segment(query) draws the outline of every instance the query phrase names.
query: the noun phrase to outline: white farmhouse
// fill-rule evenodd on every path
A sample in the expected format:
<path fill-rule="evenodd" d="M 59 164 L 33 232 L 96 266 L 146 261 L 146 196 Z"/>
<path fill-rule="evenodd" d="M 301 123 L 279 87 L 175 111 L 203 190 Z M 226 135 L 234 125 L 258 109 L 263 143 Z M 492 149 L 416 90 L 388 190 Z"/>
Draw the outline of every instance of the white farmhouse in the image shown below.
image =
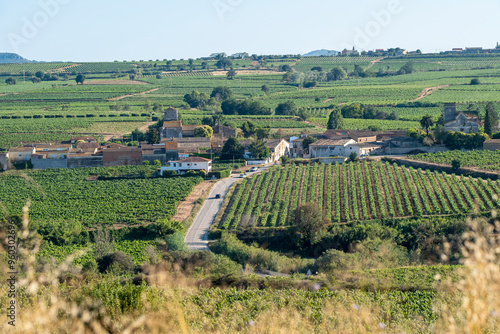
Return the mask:
<path fill-rule="evenodd" d="M 160 169 L 160 175 L 163 175 L 163 171 L 175 171 L 179 174 L 183 174 L 189 171 L 193 171 L 198 172 L 204 169 L 208 174 L 212 169 L 212 160 L 199 157 L 190 157 L 185 159 L 176 161 L 172 161 L 168 162 L 166 166 L 162 166 Z"/>

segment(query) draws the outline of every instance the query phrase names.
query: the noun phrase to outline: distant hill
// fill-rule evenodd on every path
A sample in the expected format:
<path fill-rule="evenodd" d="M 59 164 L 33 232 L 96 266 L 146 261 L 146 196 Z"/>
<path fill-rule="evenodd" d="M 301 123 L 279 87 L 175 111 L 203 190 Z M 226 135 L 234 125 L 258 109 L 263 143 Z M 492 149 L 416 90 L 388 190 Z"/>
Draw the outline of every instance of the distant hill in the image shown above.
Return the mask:
<path fill-rule="evenodd" d="M 341 52 L 332 50 L 320 49 L 322 50 L 317 50 L 301 55 L 304 57 L 310 57 L 327 56 L 335 56 L 339 54 Z"/>
<path fill-rule="evenodd" d="M 34 62 L 20 56 L 20 55 L 13 53 L 0 53 L 0 63 L 29 63 Z"/>

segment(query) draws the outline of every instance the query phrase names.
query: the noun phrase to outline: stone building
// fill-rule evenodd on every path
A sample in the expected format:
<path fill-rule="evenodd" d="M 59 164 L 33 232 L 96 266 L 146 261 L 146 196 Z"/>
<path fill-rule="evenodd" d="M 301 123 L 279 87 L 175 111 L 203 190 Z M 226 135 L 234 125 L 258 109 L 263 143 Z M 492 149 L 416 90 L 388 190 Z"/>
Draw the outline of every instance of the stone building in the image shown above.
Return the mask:
<path fill-rule="evenodd" d="M 477 115 L 468 115 L 462 112 L 457 113 L 456 104 L 444 104 L 444 125 L 445 131 L 452 131 L 468 133 L 475 132 L 479 132 L 479 124 Z"/>

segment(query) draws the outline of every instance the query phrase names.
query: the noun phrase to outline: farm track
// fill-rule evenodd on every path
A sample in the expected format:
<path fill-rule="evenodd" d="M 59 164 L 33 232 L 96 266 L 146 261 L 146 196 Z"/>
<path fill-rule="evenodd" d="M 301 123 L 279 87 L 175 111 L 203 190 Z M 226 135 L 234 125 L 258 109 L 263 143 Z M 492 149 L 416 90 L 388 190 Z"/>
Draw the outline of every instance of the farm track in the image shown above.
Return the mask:
<path fill-rule="evenodd" d="M 425 88 L 419 95 L 417 98 L 409 100 L 409 102 L 414 102 L 423 99 L 431 94 L 436 91 L 442 88 L 448 87 L 452 86 L 448 84 L 445 85 L 442 85 L 438 86 Z"/>
<path fill-rule="evenodd" d="M 370 69 L 377 63 L 385 59 L 385 57 L 382 57 L 371 61 L 370 65 L 365 68 L 365 72 L 366 71 Z"/>
<path fill-rule="evenodd" d="M 125 98 L 137 96 L 144 96 L 149 93 L 160 90 L 158 89 L 160 88 L 155 88 L 148 91 L 134 94 L 120 96 L 118 97 L 108 99 L 108 101 L 117 101 L 121 100 Z"/>

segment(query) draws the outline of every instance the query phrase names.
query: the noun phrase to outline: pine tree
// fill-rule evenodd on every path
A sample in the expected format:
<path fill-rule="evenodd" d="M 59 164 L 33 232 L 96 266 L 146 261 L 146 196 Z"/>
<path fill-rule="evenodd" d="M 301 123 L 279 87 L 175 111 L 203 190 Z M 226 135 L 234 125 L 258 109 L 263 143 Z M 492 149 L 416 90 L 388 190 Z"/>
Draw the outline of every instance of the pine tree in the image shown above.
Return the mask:
<path fill-rule="evenodd" d="M 341 112 L 339 108 L 336 108 L 330 113 L 327 125 L 327 129 L 341 129 L 344 127 L 344 123 L 343 118 Z"/>

